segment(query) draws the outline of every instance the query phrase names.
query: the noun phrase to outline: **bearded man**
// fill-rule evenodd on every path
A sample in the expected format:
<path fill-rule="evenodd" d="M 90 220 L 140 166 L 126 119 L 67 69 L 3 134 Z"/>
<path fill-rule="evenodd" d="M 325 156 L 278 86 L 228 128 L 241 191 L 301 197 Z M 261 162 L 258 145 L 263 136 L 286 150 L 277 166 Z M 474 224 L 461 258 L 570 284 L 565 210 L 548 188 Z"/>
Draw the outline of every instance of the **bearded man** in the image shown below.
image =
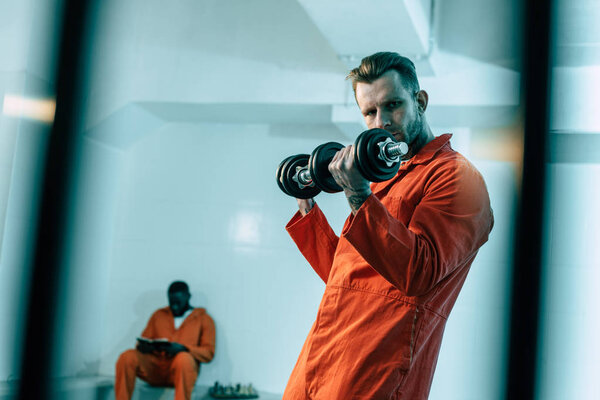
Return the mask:
<path fill-rule="evenodd" d="M 340 150 L 329 164 L 329 170 L 337 183 L 343 188 L 351 210 L 338 238 L 313 199 L 297 200 L 299 210 L 285 227 L 301 252 L 326 285 L 317 316 L 287 384 L 283 399 L 427 399 L 430 388 L 446 322 L 478 250 L 487 240 L 493 225 L 493 217 L 486 185 L 481 175 L 469 161 L 450 147 L 451 133 L 434 137 L 425 117 L 429 94 L 420 89 L 414 65 L 410 60 L 396 53 L 382 52 L 366 57 L 348 76 L 352 83 L 357 103 L 368 127 L 384 129 L 409 146 L 409 152 L 404 158 L 395 177 L 384 182 L 370 184 L 359 172 L 354 162 L 353 145 Z"/>

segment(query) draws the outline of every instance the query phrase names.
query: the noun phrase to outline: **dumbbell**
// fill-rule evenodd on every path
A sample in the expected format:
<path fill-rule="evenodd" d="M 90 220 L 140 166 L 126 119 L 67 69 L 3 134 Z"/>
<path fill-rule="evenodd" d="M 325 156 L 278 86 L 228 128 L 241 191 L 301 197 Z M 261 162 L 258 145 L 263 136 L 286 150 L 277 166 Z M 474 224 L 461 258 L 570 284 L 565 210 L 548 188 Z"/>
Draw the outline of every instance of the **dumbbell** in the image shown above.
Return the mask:
<path fill-rule="evenodd" d="M 335 142 L 328 142 L 317 147 L 311 154 L 300 154 L 288 157 L 281 162 L 277 170 L 276 176 L 278 185 L 283 192 L 293 197 L 305 199 L 314 197 L 322 191 L 333 193 L 339 192 L 343 190 L 335 181 L 329 172 L 328 166 L 336 153 L 345 146 Z M 371 182 L 380 182 L 390 179 L 397 173 L 400 163 L 400 157 L 408 152 L 408 147 L 406 143 L 396 141 L 392 134 L 382 129 L 370 129 L 360 134 L 354 144 L 354 161 L 361 175 Z"/>
<path fill-rule="evenodd" d="M 392 178 L 398 172 L 401 156 L 408 154 L 408 145 L 404 142 L 398 142 L 391 133 L 382 129 L 375 128 L 362 132 L 357 138 L 354 144 L 354 158 L 355 164 L 363 177 L 371 182 L 382 182 Z"/>
<path fill-rule="evenodd" d="M 345 146 L 336 142 L 327 142 L 315 148 L 311 155 L 305 154 L 299 154 L 288 157 L 281 162 L 277 170 L 277 182 L 281 190 L 285 193 L 293 197 L 304 199 L 312 198 L 322 191 L 333 193 L 339 192 L 343 190 L 335 181 L 328 170 L 328 166 L 336 153 Z"/>

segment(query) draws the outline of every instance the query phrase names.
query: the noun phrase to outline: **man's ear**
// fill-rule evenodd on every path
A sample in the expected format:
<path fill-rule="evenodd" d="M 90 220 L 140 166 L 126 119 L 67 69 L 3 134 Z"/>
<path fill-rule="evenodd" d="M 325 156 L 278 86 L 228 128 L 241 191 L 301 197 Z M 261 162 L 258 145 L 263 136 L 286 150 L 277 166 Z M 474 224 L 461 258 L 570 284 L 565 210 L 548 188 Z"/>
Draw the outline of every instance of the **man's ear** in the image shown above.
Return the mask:
<path fill-rule="evenodd" d="M 420 114 L 424 113 L 427 108 L 428 102 L 428 94 L 425 90 L 421 90 L 417 92 L 416 97 L 417 107 Z"/>

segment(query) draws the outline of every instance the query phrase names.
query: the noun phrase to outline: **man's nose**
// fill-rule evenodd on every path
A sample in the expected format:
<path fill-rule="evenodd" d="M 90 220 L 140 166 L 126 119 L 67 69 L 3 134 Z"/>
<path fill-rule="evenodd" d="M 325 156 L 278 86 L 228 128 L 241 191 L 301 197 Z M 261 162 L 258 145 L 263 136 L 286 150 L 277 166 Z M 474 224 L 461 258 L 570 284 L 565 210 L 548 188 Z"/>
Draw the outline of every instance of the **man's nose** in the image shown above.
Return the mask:
<path fill-rule="evenodd" d="M 375 124 L 375 128 L 384 129 L 388 128 L 387 127 L 391 126 L 391 122 L 389 117 L 390 116 L 385 113 L 381 112 L 378 112 L 376 117 Z"/>

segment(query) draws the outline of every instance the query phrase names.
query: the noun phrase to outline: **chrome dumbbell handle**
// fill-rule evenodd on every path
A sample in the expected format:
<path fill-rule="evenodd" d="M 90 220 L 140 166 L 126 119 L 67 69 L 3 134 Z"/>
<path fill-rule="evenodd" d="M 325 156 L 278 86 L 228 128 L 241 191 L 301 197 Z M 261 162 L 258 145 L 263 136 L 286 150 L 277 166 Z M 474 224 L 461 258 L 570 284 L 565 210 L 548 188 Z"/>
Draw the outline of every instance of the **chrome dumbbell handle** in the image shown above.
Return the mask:
<path fill-rule="evenodd" d="M 404 142 L 395 142 L 390 138 L 386 138 L 386 140 L 381 142 L 377 144 L 380 149 L 378 157 L 386 163 L 388 167 L 395 163 L 399 161 L 402 156 L 408 153 L 408 145 Z"/>
<path fill-rule="evenodd" d="M 294 181 L 300 185 L 300 187 L 311 187 L 315 186 L 309 170 L 305 167 L 296 167 L 296 172 L 292 179 Z"/>
<path fill-rule="evenodd" d="M 408 153 L 408 145 L 404 142 L 397 142 L 395 143 L 389 143 L 385 146 L 385 150 L 384 150 L 387 155 L 391 157 L 400 157 Z"/>
<path fill-rule="evenodd" d="M 404 142 L 398 142 L 394 141 L 390 138 L 386 138 L 386 140 L 377 144 L 380 147 L 379 158 L 383 160 L 389 166 L 399 161 L 402 156 L 408 153 L 408 145 Z M 296 172 L 292 178 L 300 187 L 314 187 L 315 184 L 308 168 L 298 166 L 296 168 Z"/>

